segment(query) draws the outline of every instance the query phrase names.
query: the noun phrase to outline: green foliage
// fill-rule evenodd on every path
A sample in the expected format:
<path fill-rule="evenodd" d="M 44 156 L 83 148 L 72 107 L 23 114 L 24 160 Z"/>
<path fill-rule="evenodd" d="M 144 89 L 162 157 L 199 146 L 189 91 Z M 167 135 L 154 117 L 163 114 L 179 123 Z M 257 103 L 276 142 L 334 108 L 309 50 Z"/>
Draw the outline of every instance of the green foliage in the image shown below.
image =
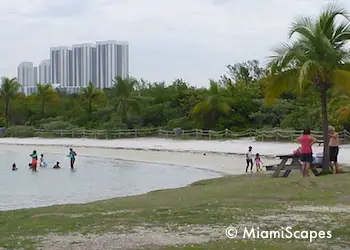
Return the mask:
<path fill-rule="evenodd" d="M 72 130 L 74 127 L 74 125 L 67 121 L 62 120 L 60 121 L 52 121 L 48 123 L 44 124 L 43 123 L 43 127 L 44 131 L 48 132 L 52 132 L 56 130 Z"/>
<path fill-rule="evenodd" d="M 7 128 L 5 133 L 5 137 L 17 137 L 21 138 L 30 137 L 34 137 L 35 135 L 34 127 L 28 126 L 18 125 L 20 126 L 14 126 Z"/>

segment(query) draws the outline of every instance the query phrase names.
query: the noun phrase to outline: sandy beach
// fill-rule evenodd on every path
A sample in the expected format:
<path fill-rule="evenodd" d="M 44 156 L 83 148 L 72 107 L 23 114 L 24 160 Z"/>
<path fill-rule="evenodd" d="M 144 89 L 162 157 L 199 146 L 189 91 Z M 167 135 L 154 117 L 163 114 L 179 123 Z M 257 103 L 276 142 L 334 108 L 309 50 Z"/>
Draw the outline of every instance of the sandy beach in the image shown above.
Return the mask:
<path fill-rule="evenodd" d="M 57 154 L 66 154 L 68 147 L 74 147 L 78 154 L 82 156 L 89 156 L 120 159 L 125 160 L 179 165 L 199 168 L 229 174 L 240 174 L 245 172 L 245 153 L 250 145 L 253 147 L 253 153 L 259 153 L 265 165 L 279 162 L 275 155 L 292 153 L 295 148 L 297 148 L 297 144 L 293 143 L 265 142 L 258 142 L 251 140 L 236 140 L 214 141 L 188 140 L 179 140 L 152 138 L 144 138 L 109 140 L 85 139 L 70 139 L 66 138 L 58 139 L 30 138 L 21 139 L 19 138 L 0 138 L 0 150 L 22 151 L 24 146 L 29 151 L 33 150 L 34 145 L 37 151 L 46 154 L 54 153 Z M 346 145 L 341 147 L 339 159 L 340 163 L 346 163 L 350 161 L 350 147 Z M 314 152 L 322 152 L 322 147 L 314 146 Z"/>

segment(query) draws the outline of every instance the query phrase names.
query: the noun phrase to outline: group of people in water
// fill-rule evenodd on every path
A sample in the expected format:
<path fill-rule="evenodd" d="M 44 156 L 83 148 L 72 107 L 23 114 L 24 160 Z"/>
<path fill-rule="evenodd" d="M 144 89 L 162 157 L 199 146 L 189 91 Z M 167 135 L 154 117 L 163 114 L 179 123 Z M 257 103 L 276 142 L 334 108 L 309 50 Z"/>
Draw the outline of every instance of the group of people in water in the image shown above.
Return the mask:
<path fill-rule="evenodd" d="M 312 146 L 317 142 L 317 139 L 311 135 L 311 131 L 309 128 L 305 128 L 302 135 L 296 138 L 296 142 L 301 146 L 293 153 L 299 155 L 299 158 L 302 163 L 302 168 L 301 172 L 303 177 L 309 176 L 309 170 L 311 165 L 314 161 Z M 340 142 L 339 135 L 335 130 L 334 126 L 329 126 L 328 130 L 329 140 L 329 155 L 333 173 L 335 174 L 342 171 L 338 162 L 339 146 Z M 250 165 L 250 172 L 253 173 L 253 159 L 252 148 L 250 145 L 246 154 L 246 173 L 247 173 Z M 257 153 L 254 160 L 256 167 L 256 171 L 258 172 L 262 170 L 262 162 L 258 153 Z"/>
<path fill-rule="evenodd" d="M 45 160 L 44 159 L 44 155 L 42 154 L 40 154 L 40 160 L 38 164 L 38 154 L 36 150 L 33 150 L 33 152 L 31 155 L 30 153 L 31 161 L 28 165 L 31 170 L 33 171 L 37 171 L 37 167 L 47 167 L 47 164 Z M 70 147 L 69 154 L 66 156 L 70 158 L 70 166 L 72 170 L 74 170 L 75 160 L 77 155 L 75 151 L 71 148 Z M 55 169 L 61 169 L 60 162 L 57 161 L 55 165 L 52 167 Z M 12 171 L 14 171 L 18 170 L 16 163 L 13 163 L 12 167 Z"/>

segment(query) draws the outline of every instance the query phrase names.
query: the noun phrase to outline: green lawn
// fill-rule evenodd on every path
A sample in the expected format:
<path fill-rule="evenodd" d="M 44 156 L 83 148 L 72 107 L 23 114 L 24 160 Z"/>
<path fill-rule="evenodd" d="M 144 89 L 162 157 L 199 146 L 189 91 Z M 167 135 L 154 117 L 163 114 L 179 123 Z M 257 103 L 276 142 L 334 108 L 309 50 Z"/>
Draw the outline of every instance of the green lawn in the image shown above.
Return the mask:
<path fill-rule="evenodd" d="M 167 247 L 153 246 L 149 249 L 286 249 L 330 249 L 330 246 L 346 246 L 350 244 L 350 174 L 329 175 L 320 177 L 302 178 L 296 173 L 287 178 L 272 178 L 268 175 L 258 174 L 247 176 L 232 176 L 209 180 L 200 181 L 184 188 L 154 191 L 143 195 L 100 201 L 82 205 L 68 205 L 31 209 L 25 209 L 0 213 L 0 247 L 12 249 L 16 248 L 34 249 L 36 244 L 40 244 L 40 237 L 52 233 L 63 235 L 72 232 L 84 234 L 102 234 L 107 232 L 124 233 L 130 233 L 136 228 L 142 227 L 151 230 L 155 228 L 166 228 L 171 231 L 196 236 L 199 228 L 206 228 L 206 232 L 202 232 L 201 236 L 208 234 L 209 242 L 201 242 Z M 258 226 L 263 230 L 276 230 L 282 227 L 291 226 L 296 230 L 332 230 L 332 239 L 317 240 L 311 244 L 306 240 L 271 240 L 261 239 L 257 240 L 245 239 L 230 240 L 225 237 L 225 228 L 231 225 L 237 227 L 240 233 L 244 227 Z M 210 234 L 211 229 L 217 233 L 215 237 Z"/>

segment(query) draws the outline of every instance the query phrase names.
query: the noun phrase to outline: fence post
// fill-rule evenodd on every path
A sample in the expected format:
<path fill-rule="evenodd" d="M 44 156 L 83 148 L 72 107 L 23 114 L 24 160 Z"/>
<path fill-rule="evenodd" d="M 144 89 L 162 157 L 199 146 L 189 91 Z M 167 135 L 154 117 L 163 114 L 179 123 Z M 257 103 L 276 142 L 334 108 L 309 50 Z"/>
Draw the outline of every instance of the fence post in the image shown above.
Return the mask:
<path fill-rule="evenodd" d="M 106 139 L 108 139 L 108 132 L 109 131 L 105 130 L 106 135 Z"/>
<path fill-rule="evenodd" d="M 211 140 L 211 130 L 209 130 L 209 140 Z"/>
<path fill-rule="evenodd" d="M 72 138 L 74 138 L 74 130 L 72 130 Z"/>
<path fill-rule="evenodd" d="M 136 128 L 134 131 L 135 132 L 134 135 L 135 139 L 137 137 L 138 131 Z"/>
<path fill-rule="evenodd" d="M 198 135 L 198 130 L 197 128 L 195 133 L 196 139 L 198 139 L 199 133 Z"/>
<path fill-rule="evenodd" d="M 60 130 L 60 136 L 63 137 L 63 132 L 64 131 Z"/>
<path fill-rule="evenodd" d="M 121 138 L 121 129 L 118 129 L 118 138 Z"/>
<path fill-rule="evenodd" d="M 228 129 L 226 127 L 225 132 L 225 136 L 227 139 L 228 135 Z"/>
<path fill-rule="evenodd" d="M 85 130 L 83 130 L 83 138 L 85 138 Z"/>

